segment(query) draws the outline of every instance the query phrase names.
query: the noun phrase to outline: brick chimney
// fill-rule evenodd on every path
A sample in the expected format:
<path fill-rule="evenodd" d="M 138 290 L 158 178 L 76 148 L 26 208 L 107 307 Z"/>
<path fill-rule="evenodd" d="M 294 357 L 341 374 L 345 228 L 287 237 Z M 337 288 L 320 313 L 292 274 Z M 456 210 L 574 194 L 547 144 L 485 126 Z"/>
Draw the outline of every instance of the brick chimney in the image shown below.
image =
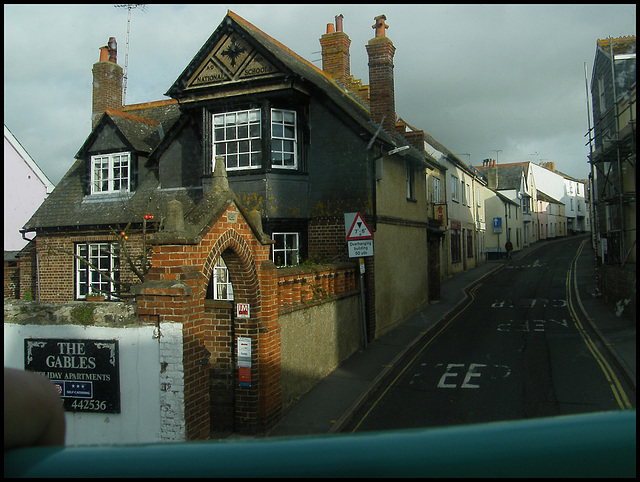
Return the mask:
<path fill-rule="evenodd" d="M 349 38 L 343 31 L 343 15 L 335 16 L 335 26 L 331 23 L 327 24 L 327 32 L 321 36 L 320 41 L 322 49 L 322 70 L 344 86 L 347 85 L 350 74 L 350 57 L 349 48 L 351 42 Z"/>
<path fill-rule="evenodd" d="M 92 129 L 95 127 L 101 116 L 107 108 L 122 110 L 123 106 L 123 88 L 122 84 L 123 74 L 123 68 L 117 64 L 117 44 L 114 37 L 110 37 L 107 45 L 100 48 L 100 57 L 98 62 L 94 64 L 92 69 L 93 77 L 92 114 L 91 118 Z"/>
<path fill-rule="evenodd" d="M 497 189 L 498 181 L 498 168 L 496 160 L 492 159 L 484 159 L 483 162 L 483 167 L 487 169 L 484 170 L 484 174 L 487 179 L 487 187 L 493 190 Z"/>
<path fill-rule="evenodd" d="M 393 137 L 396 123 L 393 64 L 393 58 L 396 50 L 390 39 L 386 37 L 385 31 L 389 26 L 385 24 L 386 18 L 385 14 L 374 18 L 376 23 L 372 26 L 375 30 L 375 37 L 370 40 L 366 47 L 369 59 L 370 116 L 373 121 L 381 124 L 387 133 Z"/>
<path fill-rule="evenodd" d="M 540 166 L 549 170 L 555 172 L 555 163 L 552 161 L 549 161 L 545 162 L 540 162 L 539 164 Z"/>

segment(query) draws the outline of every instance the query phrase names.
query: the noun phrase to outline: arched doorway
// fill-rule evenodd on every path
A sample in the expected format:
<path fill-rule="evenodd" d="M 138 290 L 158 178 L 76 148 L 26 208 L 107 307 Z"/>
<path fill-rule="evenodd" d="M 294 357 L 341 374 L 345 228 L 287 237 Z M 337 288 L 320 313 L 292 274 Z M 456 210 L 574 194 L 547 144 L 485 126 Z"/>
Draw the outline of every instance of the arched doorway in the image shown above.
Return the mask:
<path fill-rule="evenodd" d="M 204 266 L 204 277 L 209 279 L 204 301 L 205 309 L 203 324 L 207 326 L 206 343 L 211 354 L 209 366 L 210 414 L 210 426 L 212 432 L 224 432 L 253 433 L 258 432 L 258 358 L 259 342 L 258 338 L 260 311 L 260 286 L 256 267 L 245 242 L 235 231 L 229 231 L 223 235 L 212 249 Z M 239 384 L 237 342 L 239 338 L 251 340 L 251 359 L 250 378 L 248 383 Z M 249 318 L 238 317 L 236 308 L 237 304 L 249 305 Z"/>
<path fill-rule="evenodd" d="M 281 394 L 280 331 L 278 321 L 277 269 L 269 258 L 270 238 L 261 231 L 259 212 L 247 213 L 233 201 L 233 192 L 216 191 L 185 220 L 185 226 L 168 224 L 151 239 L 153 246 L 153 265 L 143 282 L 131 289 L 136 296 L 137 311 L 142 321 L 157 324 L 159 333 L 164 322 L 182 323 L 182 355 L 171 362 L 183 377 L 175 383 L 183 398 L 185 436 L 187 440 L 200 440 L 209 438 L 212 414 L 215 426 L 240 433 L 253 434 L 267 430 L 279 419 L 282 401 Z M 207 286 L 219 258 L 225 261 L 233 291 L 233 302 L 225 300 L 225 306 L 217 306 L 214 300 L 207 300 Z M 241 337 L 251 341 L 251 350 L 247 357 L 250 362 L 249 372 L 244 366 L 242 371 L 250 383 L 238 384 L 237 355 L 237 340 Z M 211 403 L 212 369 L 214 383 L 220 390 L 220 398 Z M 234 307 L 241 304 L 247 307 L 247 316 L 239 316 Z M 179 204 L 175 209 L 181 216 Z"/>

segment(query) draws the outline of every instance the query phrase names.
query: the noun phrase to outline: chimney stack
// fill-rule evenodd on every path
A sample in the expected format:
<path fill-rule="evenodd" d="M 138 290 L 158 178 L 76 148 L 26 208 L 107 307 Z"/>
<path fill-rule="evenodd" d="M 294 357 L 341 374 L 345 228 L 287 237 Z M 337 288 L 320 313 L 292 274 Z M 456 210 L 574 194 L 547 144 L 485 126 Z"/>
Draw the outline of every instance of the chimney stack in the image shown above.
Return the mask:
<path fill-rule="evenodd" d="M 93 65 L 93 81 L 92 114 L 91 121 L 93 129 L 107 108 L 122 110 L 123 106 L 123 88 L 122 84 L 123 74 L 123 68 L 117 64 L 117 43 L 115 37 L 110 37 L 107 45 L 100 48 L 100 54 L 99 61 Z"/>
<path fill-rule="evenodd" d="M 321 36 L 320 42 L 322 49 L 322 70 L 344 86 L 346 86 L 350 75 L 350 57 L 349 48 L 351 42 L 349 38 L 343 31 L 343 15 L 335 16 L 335 26 L 331 23 L 327 24 L 327 32 Z"/>
<path fill-rule="evenodd" d="M 482 166 L 488 168 L 484 173 L 487 180 L 487 184 L 488 188 L 493 190 L 497 189 L 498 181 L 498 168 L 497 163 L 495 159 L 485 159 Z"/>
<path fill-rule="evenodd" d="M 393 63 L 393 58 L 396 50 L 390 39 L 386 37 L 386 15 L 375 17 L 375 23 L 372 28 L 375 29 L 375 37 L 369 41 L 366 47 L 369 59 L 370 116 L 373 121 L 382 125 L 385 130 L 389 135 L 393 136 L 396 122 Z"/>

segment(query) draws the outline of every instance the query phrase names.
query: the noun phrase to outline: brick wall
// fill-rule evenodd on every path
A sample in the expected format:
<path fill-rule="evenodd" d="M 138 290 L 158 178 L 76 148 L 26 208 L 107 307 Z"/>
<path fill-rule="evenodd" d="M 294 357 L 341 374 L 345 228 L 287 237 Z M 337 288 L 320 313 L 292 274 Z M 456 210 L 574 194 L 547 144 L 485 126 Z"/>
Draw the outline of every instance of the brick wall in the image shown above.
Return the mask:
<path fill-rule="evenodd" d="M 358 268 L 352 262 L 330 265 L 322 265 L 311 267 L 280 268 L 278 275 L 277 292 L 279 314 L 283 314 L 331 299 L 343 296 L 348 296 L 358 292 L 359 288 Z"/>
<path fill-rule="evenodd" d="M 347 256 L 347 245 L 345 239 L 344 217 L 314 217 L 309 221 L 308 234 L 308 255 L 310 259 L 331 260 L 340 259 Z"/>
<path fill-rule="evenodd" d="M 230 431 L 252 434 L 266 431 L 279 420 L 282 408 L 282 364 L 279 315 L 358 295 L 359 277 L 357 265 L 353 262 L 323 266 L 277 269 L 269 259 L 269 245 L 261 243 L 239 212 L 227 216 L 235 207 L 231 205 L 198 244 L 171 244 L 151 239 L 153 265 L 144 282 L 135 286 L 131 291 L 136 297 L 136 309 L 141 323 L 156 325 L 162 338 L 162 326 L 169 324 L 181 326 L 182 351 L 163 355 L 167 360 L 179 357 L 180 363 L 166 361 L 161 367 L 161 409 L 168 414 L 166 432 L 163 436 L 166 440 L 199 440 L 209 438 L 210 430 Z M 78 236 L 59 235 L 42 237 L 38 245 L 42 298 L 58 303 L 73 300 L 73 257 L 69 255 L 75 241 L 107 241 L 104 236 Z M 205 300 L 207 285 L 218 257 L 223 258 L 229 270 L 234 288 L 234 302 Z M 251 387 L 238 387 L 236 339 L 248 336 L 252 341 Z M 344 249 L 344 220 L 336 218 L 315 225 L 319 230 L 332 231 L 337 243 Z M 248 303 L 251 315 L 250 319 L 236 319 L 233 303 Z M 132 234 L 127 242 L 132 253 L 141 249 L 141 238 Z M 184 419 L 173 419 L 176 407 L 183 409 Z M 28 268 L 30 264 L 28 256 L 24 264 Z"/>
<path fill-rule="evenodd" d="M 153 266 L 144 283 L 134 288 L 140 315 L 150 317 L 149 322 L 178 321 L 183 323 L 185 411 L 187 440 L 208 439 L 210 427 L 225 429 L 231 424 L 236 432 L 254 434 L 265 430 L 279 418 L 281 405 L 279 390 L 280 382 L 278 313 L 277 308 L 277 269 L 269 259 L 269 245 L 262 245 L 239 212 L 231 205 L 198 244 L 156 244 L 153 248 Z M 231 321 L 233 314 L 228 307 L 210 304 L 205 308 L 206 288 L 216 261 L 220 256 L 224 259 L 233 282 L 235 303 L 249 303 L 251 318 Z M 237 337 L 249 337 L 252 341 L 251 387 L 237 387 L 233 373 Z M 233 420 L 226 419 L 232 394 L 234 402 Z M 212 405 L 209 386 L 210 382 L 222 390 L 215 393 Z M 228 211 L 235 211 L 235 216 L 227 216 Z M 212 425 L 210 413 L 216 413 Z"/>
<path fill-rule="evenodd" d="M 20 293 L 23 298 L 27 291 L 31 292 L 34 299 L 45 302 L 63 303 L 75 300 L 75 259 L 73 255 L 76 242 L 114 242 L 118 239 L 113 234 L 83 234 L 71 235 L 67 233 L 53 234 L 39 235 L 35 238 L 37 257 L 35 253 L 24 252 L 20 259 Z M 131 232 L 125 246 L 132 259 L 136 259 L 142 251 L 142 233 Z M 139 283 L 138 277 L 132 272 L 123 256 L 121 256 L 120 271 L 120 281 L 134 284 Z"/>

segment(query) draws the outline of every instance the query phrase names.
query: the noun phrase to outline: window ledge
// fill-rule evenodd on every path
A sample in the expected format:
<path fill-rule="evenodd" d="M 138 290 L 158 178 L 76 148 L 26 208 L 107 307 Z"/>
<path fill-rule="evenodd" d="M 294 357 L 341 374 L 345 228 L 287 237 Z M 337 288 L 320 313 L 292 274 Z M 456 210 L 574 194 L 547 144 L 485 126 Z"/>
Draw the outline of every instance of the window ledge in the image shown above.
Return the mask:
<path fill-rule="evenodd" d="M 86 195 L 83 198 L 82 203 L 100 203 L 104 202 L 125 201 L 129 201 L 133 195 L 133 193 L 129 191 L 124 192 L 108 193 L 98 193 Z"/>

